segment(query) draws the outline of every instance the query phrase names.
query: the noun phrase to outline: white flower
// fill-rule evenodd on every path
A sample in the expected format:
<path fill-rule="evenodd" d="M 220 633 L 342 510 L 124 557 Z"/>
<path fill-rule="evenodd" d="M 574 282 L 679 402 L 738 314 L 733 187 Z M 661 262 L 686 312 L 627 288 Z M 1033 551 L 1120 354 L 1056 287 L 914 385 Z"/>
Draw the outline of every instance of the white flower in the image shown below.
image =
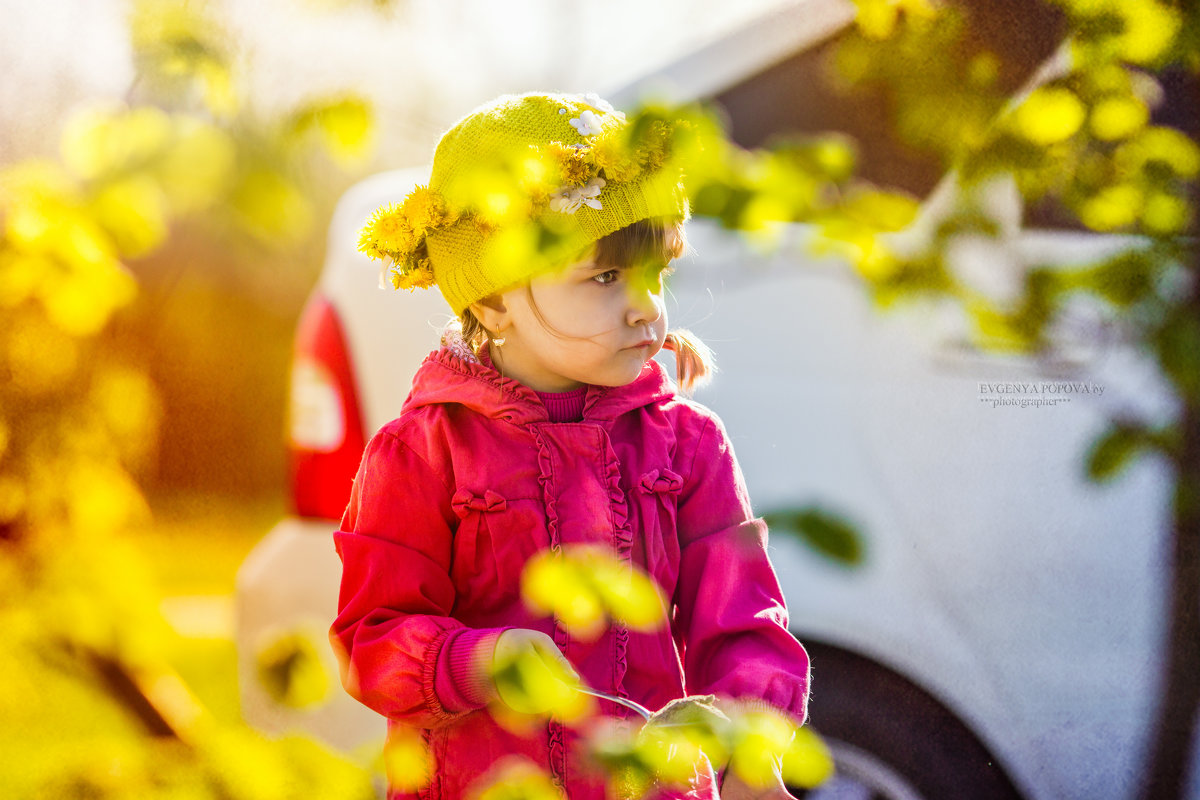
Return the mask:
<path fill-rule="evenodd" d="M 598 210 L 602 210 L 602 205 L 597 198 L 606 182 L 603 178 L 595 177 L 586 186 L 562 188 L 550 201 L 549 206 L 554 211 L 562 213 L 573 214 L 583 205 Z"/>
<path fill-rule="evenodd" d="M 583 95 L 584 101 L 589 105 L 605 113 L 615 115 L 622 123 L 626 121 L 626 115 L 622 112 L 618 111 L 608 102 L 595 93 L 587 93 Z"/>
<path fill-rule="evenodd" d="M 599 134 L 602 130 L 600 120 L 592 110 L 585 110 L 580 113 L 579 117 L 570 119 L 570 124 L 578 131 L 580 135 L 585 137 Z"/>

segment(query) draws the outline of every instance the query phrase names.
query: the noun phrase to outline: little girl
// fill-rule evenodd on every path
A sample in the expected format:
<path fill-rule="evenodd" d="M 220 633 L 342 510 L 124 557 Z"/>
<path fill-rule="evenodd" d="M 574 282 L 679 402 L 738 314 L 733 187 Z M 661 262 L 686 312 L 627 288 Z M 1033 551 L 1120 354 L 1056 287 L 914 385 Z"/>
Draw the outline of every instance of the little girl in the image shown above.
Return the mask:
<path fill-rule="evenodd" d="M 330 632 L 348 693 L 388 718 L 389 736 L 406 727 L 419 729 L 436 763 L 432 780 L 419 796 L 436 800 L 466 798 L 495 762 L 516 754 L 541 767 L 571 800 L 603 800 L 604 777 L 588 767 L 574 730 L 554 718 L 524 736 L 497 723 L 486 706 L 503 701 L 491 677 L 493 661 L 524 653 L 565 661 L 587 686 L 657 709 L 684 695 L 707 694 L 769 706 L 802 724 L 806 713 L 809 660 L 788 631 L 785 603 L 766 551 L 767 529 L 751 510 L 746 487 L 721 422 L 710 410 L 681 396 L 653 356 L 663 347 L 675 351 L 678 385 L 686 392 L 712 369 L 705 348 L 687 333 L 667 331 L 661 278 L 685 246 L 682 227 L 688 213 L 670 124 L 655 122 L 632 132 L 623 115 L 594 95 L 503 96 L 469 114 L 444 135 L 435 153 L 430 183 L 378 213 L 363 231 L 361 249 L 385 260 L 385 274 L 397 288 L 436 285 L 460 319 L 418 369 L 400 417 L 382 428 L 367 446 L 335 544 L 344 566 L 338 614 Z M 535 614 L 521 599 L 522 568 L 535 554 L 575 544 L 599 545 L 653 577 L 669 601 L 669 625 L 644 633 L 613 621 L 596 639 L 576 640 L 560 621 Z M 787 797 L 780 780 L 772 791 L 753 791 L 731 773 L 723 778 L 722 797 Z M 710 771 L 687 797 L 716 798 L 718 781 Z M 600 712 L 623 718 L 629 711 L 601 700 Z M 409 797 L 393 786 L 389 798 Z"/>

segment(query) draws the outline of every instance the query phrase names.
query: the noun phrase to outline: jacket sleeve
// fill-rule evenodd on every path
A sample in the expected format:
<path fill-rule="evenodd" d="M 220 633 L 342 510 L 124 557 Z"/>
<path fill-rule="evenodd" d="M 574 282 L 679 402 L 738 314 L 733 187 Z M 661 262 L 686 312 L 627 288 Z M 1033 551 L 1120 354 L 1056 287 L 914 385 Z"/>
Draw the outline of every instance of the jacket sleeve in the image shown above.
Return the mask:
<path fill-rule="evenodd" d="M 806 716 L 810 666 L 806 652 L 788 630 L 788 615 L 782 592 L 767 553 L 767 529 L 763 520 L 753 517 L 744 480 L 730 444 L 718 419 L 709 417 L 699 436 L 690 470 L 679 499 L 677 520 L 681 550 L 680 572 L 675 594 L 675 627 L 677 638 L 682 640 L 686 690 L 692 694 L 716 694 L 752 703 L 764 703 L 791 716 L 795 722 L 802 723 Z"/>
<path fill-rule="evenodd" d="M 458 682 L 444 673 L 455 662 L 461 662 L 463 681 L 479 680 L 479 669 L 469 669 L 467 654 L 496 632 L 470 630 L 449 616 L 456 597 L 449 573 L 454 518 L 448 489 L 424 460 L 395 435 L 384 430 L 368 443 L 339 532 L 334 532 L 335 545 L 343 566 L 337 616 L 330 630 L 330 641 L 340 664 L 343 685 L 349 694 L 388 718 L 425 728 L 442 726 L 483 702 L 464 702 L 464 697 L 482 698 L 478 692 L 452 691 Z M 449 655 L 460 649 L 467 659 Z"/>

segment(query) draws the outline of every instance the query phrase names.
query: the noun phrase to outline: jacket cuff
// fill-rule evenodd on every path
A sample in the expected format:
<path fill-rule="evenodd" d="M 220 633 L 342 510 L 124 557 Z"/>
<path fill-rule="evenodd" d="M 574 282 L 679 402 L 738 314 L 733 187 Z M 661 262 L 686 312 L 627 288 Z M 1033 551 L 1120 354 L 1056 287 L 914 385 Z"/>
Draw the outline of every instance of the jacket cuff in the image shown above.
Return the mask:
<path fill-rule="evenodd" d="M 439 652 L 435 680 L 435 691 L 446 710 L 452 713 L 457 713 L 481 708 L 496 698 L 496 692 L 490 669 L 496 641 L 507 628 L 472 629 L 464 628 L 450 635 Z"/>
<path fill-rule="evenodd" d="M 721 711 L 731 718 L 740 713 L 753 712 L 765 712 L 773 714 L 786 720 L 797 728 L 802 727 L 806 721 L 807 709 L 803 715 L 799 716 L 793 711 L 785 707 L 777 705 L 760 698 L 748 696 L 742 697 L 733 697 L 718 693 L 715 704 Z"/>

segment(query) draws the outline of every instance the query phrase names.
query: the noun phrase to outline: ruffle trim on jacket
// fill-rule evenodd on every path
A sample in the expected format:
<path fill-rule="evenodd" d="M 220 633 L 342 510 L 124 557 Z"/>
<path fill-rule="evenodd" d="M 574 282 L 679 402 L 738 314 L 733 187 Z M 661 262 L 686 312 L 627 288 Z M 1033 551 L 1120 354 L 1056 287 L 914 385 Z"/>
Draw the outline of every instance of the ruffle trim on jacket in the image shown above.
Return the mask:
<path fill-rule="evenodd" d="M 552 489 L 552 473 L 553 465 L 548 446 L 541 431 L 535 428 L 534 436 L 537 448 L 537 455 L 539 470 L 538 480 L 542 490 L 547 523 L 547 529 L 551 551 L 556 554 L 561 553 L 561 539 L 559 533 L 558 514 L 555 494 Z"/>
<path fill-rule="evenodd" d="M 536 445 L 539 471 L 538 478 L 542 490 L 546 517 L 547 530 L 551 552 L 557 555 L 561 553 L 562 548 L 556 499 L 552 484 L 553 464 L 548 446 L 541 431 L 535 429 L 534 436 Z M 552 719 L 548 724 L 548 744 L 552 778 L 555 784 L 565 788 L 566 762 L 566 750 L 565 735 L 562 723 Z M 559 619 L 555 616 L 553 638 L 560 651 L 565 651 L 569 639 L 569 635 Z"/>
<path fill-rule="evenodd" d="M 626 495 L 620 486 L 621 472 L 615 454 L 608 446 L 605 455 L 605 476 L 609 497 L 609 505 L 613 518 L 613 529 L 614 547 L 617 557 L 628 567 L 632 568 L 632 553 L 633 533 L 630 525 Z M 614 635 L 615 649 L 613 680 L 613 692 L 624 698 L 628 696 L 624 686 L 624 680 L 628 667 L 627 657 L 629 634 L 627 626 L 622 623 L 615 622 L 612 627 Z"/>

